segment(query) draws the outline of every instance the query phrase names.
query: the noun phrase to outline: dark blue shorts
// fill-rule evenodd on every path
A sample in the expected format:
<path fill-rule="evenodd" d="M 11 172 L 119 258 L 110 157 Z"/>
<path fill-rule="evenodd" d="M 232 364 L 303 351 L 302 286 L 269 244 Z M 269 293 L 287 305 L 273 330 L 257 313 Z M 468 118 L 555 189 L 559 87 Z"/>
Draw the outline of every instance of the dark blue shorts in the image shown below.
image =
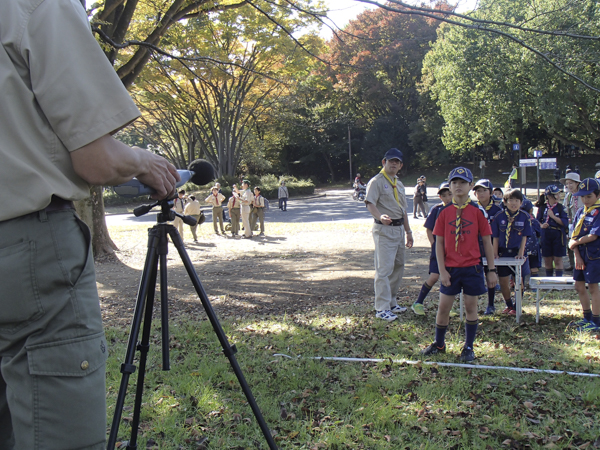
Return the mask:
<path fill-rule="evenodd" d="M 573 274 L 573 279 L 576 281 L 583 281 L 587 283 L 600 283 L 600 260 L 586 260 L 584 257 L 585 269 L 581 270 L 574 269 Z"/>
<path fill-rule="evenodd" d="M 430 259 L 429 268 L 429 274 L 434 273 L 439 275 L 439 269 L 437 259 L 433 258 L 435 259 Z"/>
<path fill-rule="evenodd" d="M 540 258 L 538 254 L 534 255 L 529 255 L 528 257 L 528 261 L 530 268 L 539 268 L 541 267 L 541 263 Z"/>
<path fill-rule="evenodd" d="M 544 237 L 541 241 L 541 249 L 543 257 L 562 257 L 566 256 L 566 238 L 563 232 L 559 230 L 545 230 Z"/>
<path fill-rule="evenodd" d="M 453 268 L 447 267 L 447 269 L 450 274 L 451 285 L 447 287 L 441 284 L 440 285 L 440 292 L 443 294 L 453 296 L 457 295 L 462 291 L 465 295 L 478 296 L 487 293 L 487 288 L 485 283 L 484 270 L 482 265 L 478 265 L 476 266 Z"/>

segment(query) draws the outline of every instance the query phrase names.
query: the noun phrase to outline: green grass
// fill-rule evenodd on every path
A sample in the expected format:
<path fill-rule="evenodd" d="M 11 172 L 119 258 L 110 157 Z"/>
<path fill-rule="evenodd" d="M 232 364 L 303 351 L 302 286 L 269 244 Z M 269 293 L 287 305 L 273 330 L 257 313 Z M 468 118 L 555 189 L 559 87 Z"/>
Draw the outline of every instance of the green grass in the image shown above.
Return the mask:
<path fill-rule="evenodd" d="M 303 313 L 242 320 L 221 320 L 222 327 L 238 350 L 236 357 L 280 449 L 326 449 L 553 448 L 593 448 L 600 435 L 600 378 L 442 367 L 437 365 L 392 363 L 392 359 L 419 360 L 418 351 L 433 339 L 434 315 L 420 318 L 407 311 L 395 324 L 375 320 L 370 305 L 350 304 L 344 308 L 324 308 Z M 171 371 L 162 371 L 159 320 L 154 323 L 144 392 L 139 447 L 167 449 L 255 449 L 268 447 L 209 322 L 202 316 L 171 324 Z M 481 317 L 475 349 L 478 364 L 600 373 L 600 353 L 598 337 L 568 329 L 568 322 L 577 317 L 575 296 L 552 292 L 542 306 L 542 324 L 534 324 L 535 304 L 526 292 L 523 323 L 517 326 L 513 317 Z M 109 424 L 112 418 L 128 330 L 109 328 L 107 334 L 111 347 L 108 369 Z M 457 362 L 465 331 L 457 319 L 452 319 L 448 335 L 448 353 L 435 359 L 440 362 Z M 137 373 L 132 378 L 118 438 L 127 439 Z M 387 358 L 385 363 L 346 363 L 308 359 L 319 356 Z M 274 355 L 278 353 L 289 355 L 291 359 Z"/>

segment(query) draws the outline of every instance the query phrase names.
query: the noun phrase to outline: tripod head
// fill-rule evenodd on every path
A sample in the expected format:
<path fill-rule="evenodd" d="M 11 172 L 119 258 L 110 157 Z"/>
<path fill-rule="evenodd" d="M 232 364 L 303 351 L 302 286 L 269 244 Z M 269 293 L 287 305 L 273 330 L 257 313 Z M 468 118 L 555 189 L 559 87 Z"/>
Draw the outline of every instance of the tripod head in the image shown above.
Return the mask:
<path fill-rule="evenodd" d="M 197 225 L 197 220 L 191 216 L 187 216 L 177 212 L 172 209 L 174 204 L 173 200 L 177 198 L 177 194 L 172 197 L 161 200 L 153 204 L 146 205 L 142 205 L 134 209 L 133 213 L 137 217 L 144 215 L 151 211 L 155 206 L 160 206 L 161 210 L 157 215 L 157 223 L 160 224 L 172 221 L 177 217 L 181 218 L 185 224 L 192 226 Z"/>

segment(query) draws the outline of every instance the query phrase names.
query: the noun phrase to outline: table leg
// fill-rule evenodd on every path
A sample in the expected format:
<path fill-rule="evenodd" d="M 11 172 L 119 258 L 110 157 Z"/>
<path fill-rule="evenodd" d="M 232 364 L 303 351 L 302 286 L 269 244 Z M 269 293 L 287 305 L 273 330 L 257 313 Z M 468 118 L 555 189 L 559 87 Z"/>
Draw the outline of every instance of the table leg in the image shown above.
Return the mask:
<path fill-rule="evenodd" d="M 539 314 L 540 296 L 540 290 L 538 287 L 536 295 L 536 324 L 540 323 L 539 322 Z"/>
<path fill-rule="evenodd" d="M 516 322 L 519 323 L 522 312 L 522 289 L 521 285 L 522 281 L 521 270 L 521 266 L 515 266 L 515 289 L 516 311 Z"/>

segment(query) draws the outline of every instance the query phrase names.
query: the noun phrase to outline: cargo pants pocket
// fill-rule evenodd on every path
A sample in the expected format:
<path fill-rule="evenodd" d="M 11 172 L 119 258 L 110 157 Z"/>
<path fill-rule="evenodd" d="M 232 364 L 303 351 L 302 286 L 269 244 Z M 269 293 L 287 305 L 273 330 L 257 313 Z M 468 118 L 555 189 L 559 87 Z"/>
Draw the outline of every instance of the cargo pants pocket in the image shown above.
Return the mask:
<path fill-rule="evenodd" d="M 23 242 L 4 248 L 0 249 L 0 285 L 3 289 L 0 293 L 0 332 L 7 333 L 14 333 L 40 317 L 44 312 L 39 296 L 34 264 L 36 251 L 35 242 Z"/>
<path fill-rule="evenodd" d="M 103 332 L 91 336 L 31 346 L 26 347 L 30 375 L 34 378 L 32 394 L 34 414 L 34 429 L 36 444 L 40 444 L 40 448 L 88 448 L 105 442 L 106 433 L 105 367 L 108 353 L 106 341 Z"/>

